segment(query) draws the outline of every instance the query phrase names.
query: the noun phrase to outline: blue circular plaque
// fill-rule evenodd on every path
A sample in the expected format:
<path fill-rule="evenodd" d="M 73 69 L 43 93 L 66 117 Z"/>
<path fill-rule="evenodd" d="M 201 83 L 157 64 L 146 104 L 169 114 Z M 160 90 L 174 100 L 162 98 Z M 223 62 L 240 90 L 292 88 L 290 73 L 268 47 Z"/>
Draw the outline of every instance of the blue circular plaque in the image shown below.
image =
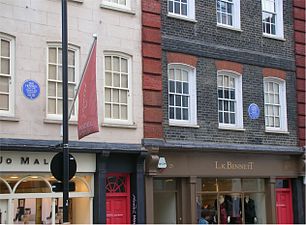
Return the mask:
<path fill-rule="evenodd" d="M 32 100 L 36 99 L 39 95 L 40 93 L 40 89 L 39 85 L 36 81 L 32 80 L 25 80 L 23 84 L 22 89 L 24 96 L 29 99 Z"/>
<path fill-rule="evenodd" d="M 260 110 L 258 106 L 256 105 L 258 104 L 253 103 L 249 105 L 248 110 L 249 117 L 252 119 L 258 119 L 260 114 Z"/>

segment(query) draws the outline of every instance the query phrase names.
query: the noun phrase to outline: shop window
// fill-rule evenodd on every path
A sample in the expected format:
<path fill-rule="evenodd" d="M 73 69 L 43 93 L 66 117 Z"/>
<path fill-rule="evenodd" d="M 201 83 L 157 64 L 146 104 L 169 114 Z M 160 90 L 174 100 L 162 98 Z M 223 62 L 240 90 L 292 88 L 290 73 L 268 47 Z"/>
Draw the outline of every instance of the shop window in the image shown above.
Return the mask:
<path fill-rule="evenodd" d="M 1 179 L 0 180 L 0 194 L 9 194 L 10 193 L 10 189 L 8 183 L 4 181 Z"/>
<path fill-rule="evenodd" d="M 175 179 L 170 178 L 168 179 L 154 179 L 153 183 L 154 197 L 153 201 L 154 203 L 154 223 L 157 224 L 175 224 L 178 222 L 177 219 L 177 186 L 176 188 L 177 183 Z"/>
<path fill-rule="evenodd" d="M 51 192 L 51 189 L 49 184 L 44 180 L 36 176 L 31 176 L 33 177 L 29 177 L 22 180 L 21 181 L 15 189 L 15 193 L 46 193 Z"/>
<path fill-rule="evenodd" d="M 260 223 L 266 223 L 265 195 L 264 188 L 264 179 L 227 179 L 205 178 L 199 178 L 197 181 L 197 195 L 196 199 L 197 217 L 199 222 L 217 223 L 221 224 L 236 223 L 240 224 L 243 223 L 249 224 Z"/>

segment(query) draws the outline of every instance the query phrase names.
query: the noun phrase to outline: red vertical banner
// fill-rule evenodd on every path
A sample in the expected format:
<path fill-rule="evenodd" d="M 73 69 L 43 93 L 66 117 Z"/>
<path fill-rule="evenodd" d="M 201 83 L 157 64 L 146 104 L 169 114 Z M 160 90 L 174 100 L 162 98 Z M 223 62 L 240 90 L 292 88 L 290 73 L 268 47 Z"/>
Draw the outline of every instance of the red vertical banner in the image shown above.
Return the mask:
<path fill-rule="evenodd" d="M 78 109 L 78 138 L 80 139 L 92 133 L 99 132 L 98 119 L 97 104 L 96 81 L 96 39 L 93 44 L 94 45 L 90 54 L 88 62 L 84 71 L 83 79 L 81 80 L 80 89 L 78 96 L 79 100 Z"/>

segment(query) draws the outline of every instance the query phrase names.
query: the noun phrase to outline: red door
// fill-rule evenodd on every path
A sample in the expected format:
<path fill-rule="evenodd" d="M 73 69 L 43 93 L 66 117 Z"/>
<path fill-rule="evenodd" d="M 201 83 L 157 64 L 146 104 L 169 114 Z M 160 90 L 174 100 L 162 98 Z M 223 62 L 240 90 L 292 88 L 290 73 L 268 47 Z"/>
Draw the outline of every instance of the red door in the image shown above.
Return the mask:
<path fill-rule="evenodd" d="M 280 224 L 292 224 L 293 222 L 292 200 L 292 196 L 291 189 L 290 180 L 279 180 L 278 182 L 280 185 L 276 189 L 276 203 L 277 219 L 277 223 Z"/>
<path fill-rule="evenodd" d="M 130 178 L 128 174 L 112 173 L 114 174 L 108 174 L 106 180 L 106 224 L 130 224 Z"/>

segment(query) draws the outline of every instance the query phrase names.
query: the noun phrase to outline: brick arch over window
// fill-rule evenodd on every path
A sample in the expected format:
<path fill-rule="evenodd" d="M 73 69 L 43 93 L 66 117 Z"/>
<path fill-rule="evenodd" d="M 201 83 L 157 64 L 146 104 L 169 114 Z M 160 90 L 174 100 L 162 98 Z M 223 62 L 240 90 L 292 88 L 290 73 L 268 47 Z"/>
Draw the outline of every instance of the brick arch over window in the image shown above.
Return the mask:
<path fill-rule="evenodd" d="M 223 70 L 235 71 L 236 72 L 242 75 L 243 73 L 243 65 L 241 64 L 229 61 L 222 61 L 216 60 L 215 63 L 216 67 L 218 71 Z"/>
<path fill-rule="evenodd" d="M 279 78 L 283 80 L 286 80 L 286 75 L 285 71 L 284 71 L 277 69 L 267 68 L 263 68 L 263 69 L 262 73 L 264 77 L 275 77 Z"/>
<path fill-rule="evenodd" d="M 185 54 L 181 53 L 168 52 L 167 54 L 167 58 L 168 64 L 175 63 L 177 63 L 189 65 L 194 67 L 195 69 L 197 64 L 198 58 L 196 56 L 190 55 Z"/>

